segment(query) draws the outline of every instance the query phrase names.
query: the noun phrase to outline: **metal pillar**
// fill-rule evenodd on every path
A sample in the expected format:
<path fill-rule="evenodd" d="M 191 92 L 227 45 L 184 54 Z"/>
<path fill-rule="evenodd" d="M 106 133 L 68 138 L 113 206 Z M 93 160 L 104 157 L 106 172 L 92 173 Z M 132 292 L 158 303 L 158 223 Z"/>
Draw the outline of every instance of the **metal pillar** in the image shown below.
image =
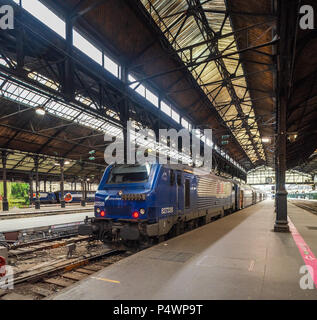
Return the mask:
<path fill-rule="evenodd" d="M 81 206 L 85 207 L 86 205 L 85 191 L 84 180 L 85 179 L 82 179 L 81 184 L 82 193 Z"/>
<path fill-rule="evenodd" d="M 87 185 L 88 183 L 85 178 L 84 183 L 84 190 L 85 200 L 87 203 Z"/>
<path fill-rule="evenodd" d="M 45 177 L 44 182 L 44 192 L 46 193 L 47 192 L 46 183 L 47 182 Z"/>
<path fill-rule="evenodd" d="M 281 232 L 289 232 L 289 228 L 287 216 L 287 192 L 285 187 L 286 173 L 286 153 L 287 131 L 287 108 L 290 97 L 291 89 L 290 85 L 292 76 L 291 63 L 294 50 L 294 44 L 296 44 L 297 24 L 296 24 L 298 12 L 298 0 L 291 0 L 287 1 L 277 1 L 278 11 L 278 19 L 279 23 L 278 28 L 278 34 L 280 38 L 279 45 L 278 68 L 277 107 L 277 139 L 276 148 L 277 174 L 276 178 L 277 182 L 276 187 L 276 219 L 274 227 L 274 231 Z"/>
<path fill-rule="evenodd" d="M 60 161 L 61 175 L 61 180 L 60 184 L 61 196 L 60 200 L 61 208 L 65 208 L 64 190 L 64 160 L 62 160 Z"/>
<path fill-rule="evenodd" d="M 283 231 L 288 233 L 289 229 L 287 217 L 287 192 L 285 186 L 286 162 L 286 101 L 281 101 L 279 108 L 278 134 L 277 149 L 277 169 L 276 200 L 276 219 L 274 227 L 274 231 Z"/>
<path fill-rule="evenodd" d="M 30 195 L 30 206 L 32 206 L 33 202 L 33 176 L 34 175 L 30 174 L 29 179 L 30 191 L 29 189 Z"/>
<path fill-rule="evenodd" d="M 2 199 L 3 207 L 3 211 L 8 211 L 9 209 L 9 205 L 7 197 L 7 184 L 6 171 L 6 167 L 7 155 L 8 155 L 6 151 L 4 151 L 2 152 L 2 156 L 3 174 L 3 201 Z"/>
<path fill-rule="evenodd" d="M 39 159 L 37 155 L 34 159 L 35 166 L 36 180 L 36 196 L 35 205 L 35 209 L 40 209 L 40 205 L 39 188 L 39 179 L 38 175 Z"/>

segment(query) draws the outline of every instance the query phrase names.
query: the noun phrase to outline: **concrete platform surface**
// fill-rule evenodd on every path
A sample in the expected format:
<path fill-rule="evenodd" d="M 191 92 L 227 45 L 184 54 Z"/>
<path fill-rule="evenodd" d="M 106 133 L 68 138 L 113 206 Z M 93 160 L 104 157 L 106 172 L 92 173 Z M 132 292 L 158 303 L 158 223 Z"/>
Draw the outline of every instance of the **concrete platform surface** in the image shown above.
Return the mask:
<path fill-rule="evenodd" d="M 36 228 L 49 226 L 61 224 L 65 224 L 79 222 L 83 222 L 86 216 L 90 217 L 94 217 L 94 211 L 86 212 L 73 213 L 54 215 L 23 218 L 12 219 L 2 220 L 0 222 L 0 232 L 11 232 L 16 231 Z"/>
<path fill-rule="evenodd" d="M 66 289 L 51 298 L 60 300 L 91 299 L 101 300 L 106 299 L 156 299 L 160 300 L 181 299 L 317 299 L 317 289 L 309 290 L 300 289 L 300 280 L 303 275 L 299 273 L 301 267 L 305 264 L 291 233 L 276 233 L 272 231 L 275 217 L 273 201 L 268 200 L 245 209 L 197 229 L 126 258 L 96 273 Z M 317 231 L 306 227 L 317 226 L 317 216 L 307 212 L 290 204 L 289 209 L 290 218 L 298 229 L 301 235 L 314 252 L 317 253 Z"/>

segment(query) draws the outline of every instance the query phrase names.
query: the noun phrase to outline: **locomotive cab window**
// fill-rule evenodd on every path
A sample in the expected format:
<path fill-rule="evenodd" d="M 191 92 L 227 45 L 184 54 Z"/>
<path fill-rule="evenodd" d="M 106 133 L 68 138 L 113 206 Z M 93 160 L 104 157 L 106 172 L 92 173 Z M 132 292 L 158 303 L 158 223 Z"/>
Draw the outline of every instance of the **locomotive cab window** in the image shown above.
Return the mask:
<path fill-rule="evenodd" d="M 148 164 L 141 165 L 137 164 L 138 165 L 117 165 L 112 168 L 107 180 L 106 184 L 134 183 L 144 183 L 148 181 L 150 172 L 150 165 Z"/>
<path fill-rule="evenodd" d="M 185 179 L 185 208 L 189 208 L 190 206 L 190 181 L 189 179 Z"/>

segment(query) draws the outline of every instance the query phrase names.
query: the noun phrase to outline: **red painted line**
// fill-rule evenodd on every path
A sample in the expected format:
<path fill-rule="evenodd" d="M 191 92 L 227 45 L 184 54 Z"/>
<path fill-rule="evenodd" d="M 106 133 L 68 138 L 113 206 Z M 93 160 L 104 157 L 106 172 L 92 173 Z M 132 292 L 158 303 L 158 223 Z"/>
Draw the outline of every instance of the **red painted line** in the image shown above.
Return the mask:
<path fill-rule="evenodd" d="M 306 265 L 311 267 L 311 270 L 309 267 L 308 269 L 316 287 L 317 289 L 317 260 L 315 256 L 305 241 L 299 233 L 294 225 L 290 219 L 291 218 L 288 218 L 289 222 L 290 231 L 304 261 Z"/>

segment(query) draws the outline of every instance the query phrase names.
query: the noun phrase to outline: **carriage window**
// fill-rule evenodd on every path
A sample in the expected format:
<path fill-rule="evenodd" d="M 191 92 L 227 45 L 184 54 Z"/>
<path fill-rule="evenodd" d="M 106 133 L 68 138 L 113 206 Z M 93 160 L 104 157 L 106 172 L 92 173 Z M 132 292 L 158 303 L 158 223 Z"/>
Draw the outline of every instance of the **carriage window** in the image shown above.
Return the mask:
<path fill-rule="evenodd" d="M 190 206 L 190 181 L 189 179 L 185 179 L 185 208 L 189 208 Z"/>
<path fill-rule="evenodd" d="M 177 176 L 177 185 L 180 185 L 178 186 L 182 185 L 182 177 L 181 173 L 178 173 Z"/>
<path fill-rule="evenodd" d="M 173 186 L 175 182 L 175 175 L 174 170 L 170 170 L 170 185 Z"/>

